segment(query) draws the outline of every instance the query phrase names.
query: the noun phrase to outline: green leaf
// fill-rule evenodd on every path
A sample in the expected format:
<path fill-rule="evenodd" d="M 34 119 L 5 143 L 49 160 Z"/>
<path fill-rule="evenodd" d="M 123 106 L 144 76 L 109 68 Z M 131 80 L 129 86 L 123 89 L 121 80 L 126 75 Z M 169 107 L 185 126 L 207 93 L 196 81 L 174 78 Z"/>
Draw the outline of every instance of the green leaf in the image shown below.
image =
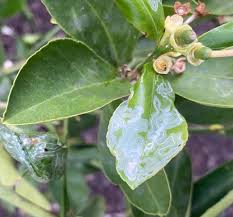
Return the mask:
<path fill-rule="evenodd" d="M 205 212 L 201 217 L 217 217 L 227 208 L 233 204 L 233 190 L 231 191 L 217 203 L 212 207 Z"/>
<path fill-rule="evenodd" d="M 217 15 L 232 15 L 233 13 L 233 1 L 225 0 L 204 0 L 203 2 L 206 4 L 208 13 L 210 14 Z"/>
<path fill-rule="evenodd" d="M 47 217 L 47 216 L 51 217 L 53 216 L 47 212 L 50 210 L 50 204 L 46 198 L 34 187 L 22 178 L 15 168 L 13 163 L 11 159 L 7 153 L 1 145 L 0 147 L 0 172 L 1 170 L 0 177 L 0 198 L 5 201 L 10 203 L 13 205 L 18 207 L 22 209 L 33 216 L 38 217 L 43 216 Z M 39 212 L 35 212 L 36 209 Z"/>
<path fill-rule="evenodd" d="M 230 192 L 233 188 L 233 161 L 230 161 L 218 168 L 213 171 L 195 183 L 194 188 L 192 204 L 192 217 L 199 217 L 209 209 L 217 203 Z"/>
<path fill-rule="evenodd" d="M 187 64 L 186 70 L 184 74 L 180 76 L 174 75 L 169 75 L 168 77 L 176 94 L 177 94 L 187 99 L 203 105 L 216 107 L 229 108 L 233 108 L 233 93 L 232 89 L 233 83 L 233 63 L 232 58 L 220 58 L 218 59 L 212 59 L 208 60 L 204 63 L 199 66 L 194 66 Z"/>
<path fill-rule="evenodd" d="M 155 73 L 150 64 L 144 66 L 144 72 L 141 78 L 134 86 L 129 100 L 122 103 L 115 111 L 110 121 L 107 136 L 107 144 L 111 152 L 116 158 L 116 165 L 117 171 L 123 180 L 133 189 L 134 189 L 147 180 L 159 172 L 174 157 L 182 150 L 188 138 L 187 124 L 184 119 L 179 113 L 174 106 L 174 100 L 175 96 L 169 82 L 162 77 Z"/>
<path fill-rule="evenodd" d="M 189 123 L 198 124 L 210 125 L 211 124 L 229 124 L 233 123 L 233 118 L 232 114 L 233 110 L 228 108 L 218 108 L 205 106 L 185 99 L 181 97 L 177 96 L 176 95 L 176 100 L 175 104 L 178 110 L 185 118 Z"/>
<path fill-rule="evenodd" d="M 148 215 L 144 213 L 135 207 L 133 206 L 131 206 L 131 215 L 128 217 L 152 217 L 155 215 L 151 216 L 153 215 Z"/>
<path fill-rule="evenodd" d="M 139 64 L 140 64 L 145 61 L 149 54 L 150 55 L 155 49 L 155 42 L 150 40 L 146 38 L 140 38 L 137 43 L 133 52 L 133 57 L 131 61 L 128 65 L 129 65 L 129 67 L 133 68 Z"/>
<path fill-rule="evenodd" d="M 171 199 L 170 189 L 168 181 L 166 174 L 164 170 L 162 170 L 156 175 L 133 191 L 129 187 L 120 177 L 116 170 L 114 157 L 111 154 L 106 144 L 106 136 L 108 125 L 109 120 L 118 104 L 119 103 L 115 102 L 110 105 L 106 106 L 103 110 L 101 117 L 100 127 L 99 134 L 99 145 L 98 147 L 100 152 L 100 156 L 103 167 L 104 172 L 107 177 L 115 184 L 119 185 L 122 190 L 131 204 L 132 204 L 140 210 L 148 214 L 159 215 L 165 215 L 169 211 Z"/>
<path fill-rule="evenodd" d="M 186 151 L 183 151 L 167 165 L 165 169 L 168 176 L 171 189 L 172 193 L 172 202 L 170 210 L 166 217 L 189 217 L 190 215 L 191 200 L 192 192 L 192 177 L 191 162 L 189 157 Z M 139 210 L 135 207 L 131 206 L 132 214 L 135 217 L 152 217 L 150 216 L 145 214 Z"/>
<path fill-rule="evenodd" d="M 58 24 L 62 27 L 62 29 L 76 39 L 84 42 L 101 56 L 112 63 L 118 65 L 126 63 L 130 58 L 138 36 L 138 34 L 132 26 L 128 24 L 116 7 L 113 0 L 68 0 L 64 1 L 42 0 L 50 13 L 55 19 Z"/>
<path fill-rule="evenodd" d="M 4 62 L 6 58 L 4 47 L 2 41 L 0 41 L 0 67 L 2 67 Z"/>
<path fill-rule="evenodd" d="M 2 18 L 6 18 L 12 16 L 21 11 L 22 11 L 26 3 L 26 1 L 24 0 L 1 0 L 0 3 L 0 17 Z"/>
<path fill-rule="evenodd" d="M 233 22 L 230 22 L 213 29 L 206 33 L 205 33 L 199 37 L 199 41 L 203 43 L 204 45 L 213 49 L 222 49 L 233 46 L 233 40 L 232 36 L 233 32 Z M 233 8 L 233 3 L 232 6 Z"/>
<path fill-rule="evenodd" d="M 97 196 L 97 197 L 89 201 L 89 203 L 87 207 L 80 215 L 83 217 L 104 217 L 105 215 L 105 202 L 104 198 L 103 198 L 99 196 Z"/>
<path fill-rule="evenodd" d="M 22 197 L 17 194 L 10 188 L 4 187 L 1 184 L 0 186 L 0 199 L 1 199 L 23 210 L 27 213 L 34 217 L 42 217 L 40 216 L 47 217 L 55 217 L 52 214 L 42 209 L 34 204 L 30 202 L 26 199 Z"/>
<path fill-rule="evenodd" d="M 135 1 L 129 0 L 116 0 L 116 4 L 126 17 L 128 21 L 134 25 L 138 30 L 144 33 L 150 38 L 155 40 L 159 40 L 161 37 L 163 33 L 164 27 L 164 19 L 165 21 L 163 8 L 161 0 L 133 0 Z"/>
<path fill-rule="evenodd" d="M 117 71 L 111 66 L 90 50 L 87 46 L 80 42 L 76 42 L 69 39 L 52 41 L 29 59 L 19 73 L 14 83 L 10 96 L 7 108 L 4 117 L 4 123 L 9 124 L 18 125 L 38 123 L 61 119 L 89 112 L 97 109 L 107 104 L 116 99 L 127 95 L 130 87 L 129 82 L 121 80 L 117 76 Z"/>
<path fill-rule="evenodd" d="M 4 102 L 5 101 L 6 101 L 12 85 L 12 83 L 9 77 L 5 76 L 1 76 L 0 79 L 0 100 Z"/>
<path fill-rule="evenodd" d="M 208 14 L 213 15 L 232 15 L 233 13 L 233 2 L 229 0 L 204 0 L 200 1 L 206 3 Z M 173 5 L 175 4 L 176 0 L 163 0 L 163 4 L 166 5 Z M 192 5 L 194 9 L 195 6 L 194 1 L 192 0 L 178 0 L 182 3 L 190 2 Z"/>
<path fill-rule="evenodd" d="M 89 195 L 90 194 L 89 189 L 85 181 L 85 177 L 83 173 L 83 169 L 84 159 L 82 159 L 80 163 L 79 155 L 79 151 L 75 149 L 71 149 L 68 153 L 68 157 L 66 167 L 66 171 L 67 193 L 69 200 L 69 204 L 72 211 L 74 213 L 78 214 L 84 210 L 88 205 L 88 201 L 90 200 Z M 51 182 L 50 186 L 54 195 L 56 200 L 61 202 L 60 200 L 61 196 L 63 193 L 63 183 L 64 181 L 65 180 L 61 179 L 55 182 Z M 82 152 L 83 157 L 89 157 L 84 154 L 89 154 L 86 152 L 84 153 Z M 81 152 L 80 155 L 81 157 Z"/>
<path fill-rule="evenodd" d="M 172 202 L 170 211 L 167 217 L 186 217 L 190 216 L 191 201 L 192 195 L 192 172 L 191 161 L 186 151 L 184 150 L 178 155 L 167 165 L 165 169 L 167 173 L 172 193 Z"/>

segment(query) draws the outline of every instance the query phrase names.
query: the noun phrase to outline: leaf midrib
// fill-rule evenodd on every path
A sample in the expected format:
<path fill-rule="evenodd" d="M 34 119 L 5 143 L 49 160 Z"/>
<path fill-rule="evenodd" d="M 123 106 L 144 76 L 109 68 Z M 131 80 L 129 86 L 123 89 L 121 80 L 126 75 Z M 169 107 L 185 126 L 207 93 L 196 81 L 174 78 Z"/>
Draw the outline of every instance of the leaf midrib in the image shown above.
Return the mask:
<path fill-rule="evenodd" d="M 153 200 L 158 210 L 161 212 L 158 200 L 155 198 L 153 192 L 150 187 L 148 182 L 146 182 L 146 185 L 149 192 L 150 193 Z"/>
<path fill-rule="evenodd" d="M 156 36 L 157 28 L 155 23 L 154 20 L 154 19 L 150 11 L 146 5 L 144 1 L 145 0 L 141 1 L 140 1 L 145 9 L 147 11 L 150 18 L 154 27 L 155 31 L 155 33 L 153 30 L 154 36 L 155 38 Z"/>
<path fill-rule="evenodd" d="M 88 0 L 84 0 L 88 6 L 92 11 L 95 15 L 103 28 L 104 31 L 109 41 L 110 45 L 112 48 L 113 53 L 115 57 L 117 63 L 121 62 L 119 61 L 119 57 L 117 51 L 114 41 L 107 27 L 106 28 L 106 24 L 104 23 L 96 10 L 91 4 Z"/>
<path fill-rule="evenodd" d="M 41 102 L 24 109 L 20 111 L 16 114 L 9 118 L 12 118 L 21 114 L 34 108 L 35 107 L 39 106 L 47 102 L 53 101 L 56 98 L 58 98 L 72 93 L 78 91 L 85 89 L 86 89 L 99 86 L 115 82 L 115 81 L 119 80 L 119 78 L 115 78 L 115 79 L 110 80 L 89 85 L 78 88 L 74 88 L 74 89 L 68 91 L 64 91 L 63 93 L 55 95 Z"/>

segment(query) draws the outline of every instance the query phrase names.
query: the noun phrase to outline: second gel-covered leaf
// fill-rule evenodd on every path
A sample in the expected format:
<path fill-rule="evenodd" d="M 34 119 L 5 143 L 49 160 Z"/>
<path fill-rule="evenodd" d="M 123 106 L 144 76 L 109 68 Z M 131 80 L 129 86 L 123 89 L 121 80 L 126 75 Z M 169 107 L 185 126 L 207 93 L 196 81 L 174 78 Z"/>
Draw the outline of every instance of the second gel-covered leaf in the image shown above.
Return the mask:
<path fill-rule="evenodd" d="M 130 187 L 134 189 L 148 179 L 153 176 L 163 168 L 174 157 L 182 150 L 188 138 L 187 124 L 185 120 L 176 109 L 174 105 L 174 101 L 175 95 L 168 81 L 164 80 L 164 78 L 155 74 L 150 63 L 144 66 L 144 72 L 140 80 L 134 85 L 133 90 L 129 99 L 121 104 L 114 113 L 110 121 L 107 136 L 107 144 L 111 152 L 116 158 L 116 168 L 122 179 L 127 182 Z"/>

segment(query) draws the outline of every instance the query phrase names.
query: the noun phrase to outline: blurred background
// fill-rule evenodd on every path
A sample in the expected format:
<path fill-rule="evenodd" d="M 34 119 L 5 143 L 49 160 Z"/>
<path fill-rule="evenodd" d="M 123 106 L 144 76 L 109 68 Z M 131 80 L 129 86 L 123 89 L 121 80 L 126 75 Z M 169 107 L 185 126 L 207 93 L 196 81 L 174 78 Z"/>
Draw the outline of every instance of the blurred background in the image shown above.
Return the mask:
<path fill-rule="evenodd" d="M 5 107 L 8 94 L 13 81 L 17 72 L 29 56 L 50 40 L 60 37 L 64 37 L 65 33 L 57 26 L 39 0 L 14 0 L 4 1 L 0 0 L 0 5 L 0 103 L 0 108 L 2 112 Z M 192 159 L 193 175 L 193 179 L 196 180 L 225 161 L 233 159 L 233 138 L 229 135 L 223 135 L 220 131 L 212 134 L 197 132 L 191 134 L 187 147 Z M 76 197 L 82 197 L 82 201 L 78 200 L 74 202 L 86 204 L 90 195 L 94 198 L 101 198 L 100 206 L 105 207 L 105 217 L 121 217 L 125 216 L 124 212 L 126 208 L 122 193 L 106 179 L 102 173 L 97 170 L 98 166 L 92 161 L 92 165 L 88 167 L 91 172 L 84 172 L 84 179 L 74 176 L 75 181 L 82 183 L 74 190 L 77 194 Z M 72 125 L 69 139 L 75 144 L 82 145 L 84 152 L 88 153 L 88 157 L 93 160 L 92 155 L 95 159 L 95 146 L 92 144 L 97 144 L 98 118 L 98 114 L 95 113 L 74 118 L 70 123 Z M 11 206 L 0 200 L 0 217 L 23 217 L 27 216 L 22 211 Z M 200 34 L 211 29 L 219 24 L 217 20 L 208 19 L 203 21 L 195 30 Z M 50 197 L 56 207 L 57 203 L 56 199 L 52 198 L 49 191 L 48 185 L 39 184 L 38 189 L 42 192 Z M 233 208 L 229 208 L 222 216 L 229 217 L 233 216 Z M 80 154 L 79 162 L 77 164 L 80 170 L 81 161 L 85 161 L 84 155 Z"/>

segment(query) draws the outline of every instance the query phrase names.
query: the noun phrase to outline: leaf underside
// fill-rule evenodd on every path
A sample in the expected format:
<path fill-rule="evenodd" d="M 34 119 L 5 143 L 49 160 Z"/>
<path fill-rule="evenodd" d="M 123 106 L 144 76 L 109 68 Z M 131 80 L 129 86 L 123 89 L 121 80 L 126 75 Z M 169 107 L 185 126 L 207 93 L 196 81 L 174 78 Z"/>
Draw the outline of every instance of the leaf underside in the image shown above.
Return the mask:
<path fill-rule="evenodd" d="M 170 84 L 157 74 L 156 76 L 150 65 L 146 65 L 141 80 L 136 83 L 128 101 L 123 102 L 115 111 L 110 121 L 107 136 L 107 144 L 111 152 L 116 158 L 116 168 L 122 179 L 133 189 L 134 189 L 161 170 L 168 162 L 182 150 L 187 140 L 188 135 L 187 130 L 187 125 L 184 119 L 179 113 L 174 106 L 174 94 Z"/>

